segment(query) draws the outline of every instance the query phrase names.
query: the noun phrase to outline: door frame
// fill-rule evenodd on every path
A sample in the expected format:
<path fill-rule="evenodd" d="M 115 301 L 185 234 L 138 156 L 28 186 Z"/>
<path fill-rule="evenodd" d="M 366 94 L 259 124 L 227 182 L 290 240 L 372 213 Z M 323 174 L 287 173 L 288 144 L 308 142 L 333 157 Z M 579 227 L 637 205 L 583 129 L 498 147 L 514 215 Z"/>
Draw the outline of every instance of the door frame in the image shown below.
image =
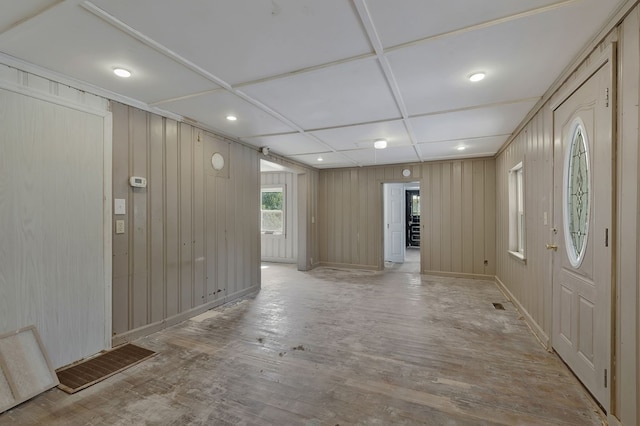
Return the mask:
<path fill-rule="evenodd" d="M 617 254 L 616 250 L 617 240 L 617 154 L 617 42 L 611 42 L 596 55 L 589 57 L 590 62 L 576 74 L 575 78 L 555 94 L 550 104 L 551 125 L 551 137 L 555 147 L 555 111 L 586 82 L 604 66 L 609 63 L 611 68 L 609 78 L 611 82 L 610 92 L 599 95 L 608 97 L 608 101 L 611 124 L 611 228 L 609 234 L 609 242 L 611 249 L 610 327 L 609 358 L 609 397 L 607 415 L 617 414 L 616 399 L 617 377 L 615 373 L 616 357 L 616 325 L 617 309 L 616 296 L 617 292 L 616 271 Z M 548 290 L 550 294 L 548 299 L 553 305 L 554 289 L 554 262 L 555 256 L 550 256 L 551 268 L 551 280 Z M 554 310 L 549 308 L 551 329 L 549 334 L 550 350 L 553 350 L 554 342 Z M 556 209 L 555 188 L 555 175 L 552 184 L 551 211 L 555 213 Z M 564 159 L 557 159 L 554 152 L 552 163 L 552 170 L 555 170 L 557 160 L 564 162 Z M 554 224 L 550 236 L 555 228 L 556 218 L 553 217 Z M 557 234 L 554 238 L 561 238 Z"/>
<path fill-rule="evenodd" d="M 380 250 L 377 268 L 381 271 L 385 270 L 384 261 L 385 233 L 384 212 L 385 208 L 384 199 L 384 184 L 389 183 L 399 183 L 406 184 L 414 182 L 417 182 L 422 195 L 422 189 L 425 185 L 422 178 L 417 173 L 414 178 L 414 173 L 412 168 L 404 168 L 410 171 L 409 177 L 396 179 L 377 179 L 379 202 L 379 223 L 377 228 L 381 230 L 380 239 Z M 424 252 L 423 248 L 424 229 L 424 206 L 425 204 L 421 198 L 420 209 L 421 220 L 420 247 L 420 274 L 423 274 L 423 266 L 426 262 L 423 258 Z"/>

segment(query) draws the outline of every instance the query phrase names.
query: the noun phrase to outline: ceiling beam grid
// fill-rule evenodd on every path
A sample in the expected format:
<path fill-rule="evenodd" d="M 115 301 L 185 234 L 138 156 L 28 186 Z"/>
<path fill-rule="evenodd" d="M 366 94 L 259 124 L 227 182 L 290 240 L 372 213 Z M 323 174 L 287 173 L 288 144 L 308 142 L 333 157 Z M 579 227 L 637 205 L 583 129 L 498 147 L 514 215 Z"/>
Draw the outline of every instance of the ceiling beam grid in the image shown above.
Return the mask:
<path fill-rule="evenodd" d="M 82 7 L 115 28 L 123 32 L 147 46 L 153 49 L 188 69 L 196 73 L 268 114 L 282 122 L 307 137 L 324 146 L 331 152 L 335 152 L 350 162 L 357 166 L 361 166 L 361 164 L 338 151 L 322 140 L 313 135 L 307 134 L 303 128 L 278 112 L 234 87 L 225 81 L 185 58 L 141 32 L 135 29 L 109 13 L 87 0 L 82 3 Z"/>

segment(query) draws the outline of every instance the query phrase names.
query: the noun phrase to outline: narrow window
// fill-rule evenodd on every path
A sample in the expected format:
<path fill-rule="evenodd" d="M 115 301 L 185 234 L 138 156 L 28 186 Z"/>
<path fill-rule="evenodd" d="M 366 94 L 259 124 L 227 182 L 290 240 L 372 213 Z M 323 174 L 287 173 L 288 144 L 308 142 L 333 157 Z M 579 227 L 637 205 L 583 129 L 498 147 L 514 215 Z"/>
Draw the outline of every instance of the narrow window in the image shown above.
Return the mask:
<path fill-rule="evenodd" d="M 583 123 L 579 119 L 574 123 L 571 143 L 568 147 L 565 163 L 564 205 L 563 206 L 565 234 L 567 253 L 571 264 L 574 268 L 578 268 L 582 262 L 587 244 L 589 225 L 589 216 L 591 200 L 591 190 L 590 186 L 591 180 L 589 162 L 589 148 L 587 136 Z"/>
<path fill-rule="evenodd" d="M 284 208 L 284 186 L 276 186 L 274 187 L 263 187 L 261 190 L 261 232 L 268 234 L 284 234 L 284 225 L 285 221 Z"/>
<path fill-rule="evenodd" d="M 523 163 L 520 162 L 510 170 L 509 183 L 509 252 L 520 259 L 525 260 L 526 235 L 525 230 L 525 216 L 524 193 L 524 174 Z"/>

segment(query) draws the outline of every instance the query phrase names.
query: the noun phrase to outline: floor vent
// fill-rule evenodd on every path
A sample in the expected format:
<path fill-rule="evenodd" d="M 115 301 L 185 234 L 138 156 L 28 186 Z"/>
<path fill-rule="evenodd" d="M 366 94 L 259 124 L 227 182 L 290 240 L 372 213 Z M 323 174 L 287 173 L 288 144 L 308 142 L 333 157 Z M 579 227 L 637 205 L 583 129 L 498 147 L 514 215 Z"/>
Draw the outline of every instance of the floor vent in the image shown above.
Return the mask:
<path fill-rule="evenodd" d="M 155 355 L 155 352 L 132 344 L 127 344 L 105 352 L 100 355 L 69 367 L 57 370 L 57 375 L 60 382 L 58 387 L 67 393 L 71 394 L 90 386 L 145 360 Z"/>
<path fill-rule="evenodd" d="M 505 309 L 502 303 L 493 303 L 494 308 L 498 310 L 505 310 Z"/>

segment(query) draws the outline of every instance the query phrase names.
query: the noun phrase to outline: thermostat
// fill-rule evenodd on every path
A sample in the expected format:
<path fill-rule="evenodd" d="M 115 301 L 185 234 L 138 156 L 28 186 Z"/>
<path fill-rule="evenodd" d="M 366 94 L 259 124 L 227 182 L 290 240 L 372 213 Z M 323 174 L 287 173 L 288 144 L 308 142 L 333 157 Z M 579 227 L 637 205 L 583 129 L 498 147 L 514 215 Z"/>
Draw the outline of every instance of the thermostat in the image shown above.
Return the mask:
<path fill-rule="evenodd" d="M 144 188 L 147 186 L 147 182 L 146 178 L 133 176 L 129 179 L 130 186 L 135 187 Z"/>

